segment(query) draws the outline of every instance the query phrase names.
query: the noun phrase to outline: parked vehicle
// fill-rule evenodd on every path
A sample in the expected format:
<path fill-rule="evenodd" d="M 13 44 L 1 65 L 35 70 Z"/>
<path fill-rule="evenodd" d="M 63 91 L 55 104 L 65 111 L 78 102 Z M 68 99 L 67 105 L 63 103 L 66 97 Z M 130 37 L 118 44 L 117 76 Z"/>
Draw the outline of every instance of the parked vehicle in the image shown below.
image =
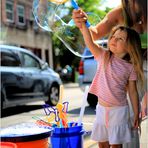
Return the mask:
<path fill-rule="evenodd" d="M 49 68 L 48 64 L 40 59 L 30 51 L 29 50 L 13 46 L 4 45 L 0 45 L 1 63 L 0 69 L 1 77 L 1 108 L 5 108 L 13 106 L 25 104 L 25 103 L 29 102 L 42 100 L 49 104 L 53 106 L 57 104 L 59 99 L 59 86 L 62 82 L 58 74 L 50 68 Z"/>
<path fill-rule="evenodd" d="M 84 51 L 83 56 L 90 56 L 92 57 L 83 58 L 85 57 L 81 58 L 81 59 L 79 63 L 79 72 L 78 81 L 79 85 L 83 92 L 85 88 L 85 86 L 90 85 L 96 72 L 97 67 L 97 63 L 90 51 L 87 47 L 86 47 Z M 96 96 L 94 95 L 89 93 L 88 96 L 87 100 L 89 105 L 94 107 L 95 105 L 96 107 L 97 101 L 98 101 Z M 103 46 L 105 49 L 107 46 L 107 40 L 98 40 L 97 42 L 98 44 Z"/>

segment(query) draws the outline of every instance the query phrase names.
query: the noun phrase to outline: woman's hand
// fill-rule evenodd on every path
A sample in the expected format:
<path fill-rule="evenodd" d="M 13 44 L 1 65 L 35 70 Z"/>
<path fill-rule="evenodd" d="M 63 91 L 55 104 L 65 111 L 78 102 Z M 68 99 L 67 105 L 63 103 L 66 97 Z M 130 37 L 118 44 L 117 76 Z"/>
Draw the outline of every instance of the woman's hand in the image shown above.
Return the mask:
<path fill-rule="evenodd" d="M 86 22 L 87 18 L 87 17 L 86 13 L 82 10 L 80 9 L 76 10 L 74 9 L 72 13 L 72 17 L 77 27 L 80 29 L 82 28 L 82 23 Z"/>

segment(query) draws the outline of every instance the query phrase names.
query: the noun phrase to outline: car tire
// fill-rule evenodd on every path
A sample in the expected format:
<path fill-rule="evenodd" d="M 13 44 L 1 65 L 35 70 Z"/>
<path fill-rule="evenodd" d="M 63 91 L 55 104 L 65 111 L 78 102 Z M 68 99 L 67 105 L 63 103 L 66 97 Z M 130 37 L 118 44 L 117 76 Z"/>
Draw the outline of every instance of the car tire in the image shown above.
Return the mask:
<path fill-rule="evenodd" d="M 57 84 L 53 84 L 50 89 L 49 92 L 48 97 L 48 101 L 45 101 L 45 103 L 49 104 L 51 106 L 56 106 L 59 101 L 59 86 Z"/>
<path fill-rule="evenodd" d="M 97 96 L 90 93 L 88 93 L 87 101 L 91 108 L 92 107 L 96 107 L 98 100 Z"/>

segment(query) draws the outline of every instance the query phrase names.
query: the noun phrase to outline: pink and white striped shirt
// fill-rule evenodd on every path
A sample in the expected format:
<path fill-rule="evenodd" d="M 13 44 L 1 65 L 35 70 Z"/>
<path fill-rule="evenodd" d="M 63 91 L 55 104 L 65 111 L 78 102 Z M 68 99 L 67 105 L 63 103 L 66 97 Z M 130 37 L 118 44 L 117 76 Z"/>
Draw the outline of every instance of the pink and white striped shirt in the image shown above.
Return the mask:
<path fill-rule="evenodd" d="M 137 80 L 137 76 L 135 71 L 133 65 L 125 60 L 124 60 L 120 58 L 116 57 L 112 54 L 109 61 L 108 65 L 105 68 L 104 65 L 105 60 L 104 56 L 107 51 L 103 51 L 101 55 L 96 59 L 98 63 L 98 65 L 96 73 L 92 83 L 90 87 L 90 91 L 89 92 L 96 95 L 100 101 L 102 101 L 110 105 L 115 106 L 120 106 L 127 105 L 127 95 L 126 86 L 129 80 L 133 80 L 133 81 Z"/>

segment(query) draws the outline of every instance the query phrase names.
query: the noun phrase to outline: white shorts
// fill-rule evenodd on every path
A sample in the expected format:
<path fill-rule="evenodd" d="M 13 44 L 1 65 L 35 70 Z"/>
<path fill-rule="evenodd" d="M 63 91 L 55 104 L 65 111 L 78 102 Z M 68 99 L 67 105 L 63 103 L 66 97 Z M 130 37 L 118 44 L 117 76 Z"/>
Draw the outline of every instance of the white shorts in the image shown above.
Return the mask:
<path fill-rule="evenodd" d="M 109 141 L 109 144 L 120 144 L 127 143 L 131 141 L 131 126 L 129 118 L 129 108 L 128 106 L 110 107 L 105 107 L 98 104 L 96 107 L 96 117 L 92 131 L 91 138 L 93 140 L 100 142 L 104 142 Z"/>

